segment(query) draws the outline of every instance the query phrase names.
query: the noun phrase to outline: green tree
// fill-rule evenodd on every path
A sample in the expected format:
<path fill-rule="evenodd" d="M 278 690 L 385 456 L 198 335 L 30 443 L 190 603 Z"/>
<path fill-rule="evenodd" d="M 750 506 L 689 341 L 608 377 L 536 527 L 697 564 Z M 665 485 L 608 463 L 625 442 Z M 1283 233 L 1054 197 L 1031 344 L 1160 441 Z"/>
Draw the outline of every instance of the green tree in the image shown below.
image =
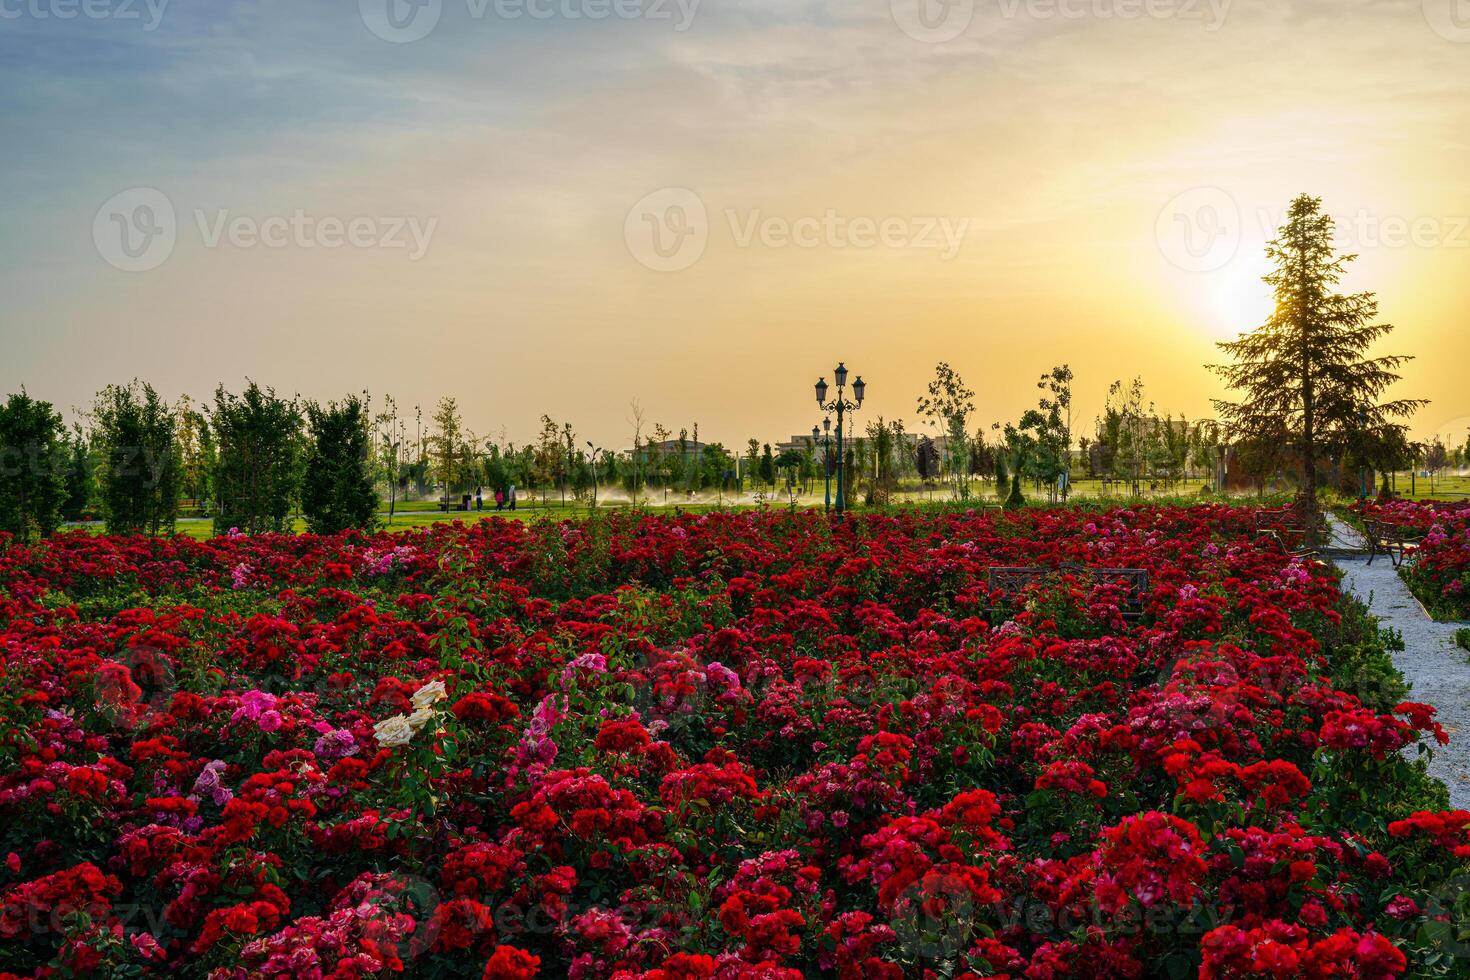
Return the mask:
<path fill-rule="evenodd" d="M 442 502 L 448 507 L 452 490 L 463 469 L 464 460 L 467 456 L 465 431 L 456 399 L 448 396 L 441 398 L 431 419 L 434 429 L 429 441 L 432 478 L 442 486 Z"/>
<path fill-rule="evenodd" d="M 868 489 L 866 495 L 867 503 L 886 506 L 896 489 L 894 440 L 892 427 L 880 416 L 867 426 L 867 440 L 873 460 L 872 464 L 867 470 Z"/>
<path fill-rule="evenodd" d="M 203 511 L 213 494 L 211 479 L 216 464 L 214 439 L 205 414 L 194 407 L 194 402 L 187 396 L 183 396 L 175 406 L 176 434 L 180 458 L 180 494 L 191 500 Z"/>
<path fill-rule="evenodd" d="M 759 475 L 762 483 L 773 488 L 776 483 L 776 465 L 770 444 L 764 444 L 759 462 Z"/>
<path fill-rule="evenodd" d="M 725 488 L 727 475 L 733 468 L 733 461 L 721 443 L 712 443 L 704 445 L 701 452 L 700 463 L 704 485 Z"/>
<path fill-rule="evenodd" d="M 61 507 L 66 497 L 65 479 L 66 449 L 62 420 L 49 403 L 34 400 L 24 390 L 10 396 L 0 410 L 0 532 L 9 532 L 22 544 L 49 534 L 59 525 Z"/>
<path fill-rule="evenodd" d="M 94 440 L 103 459 L 99 480 L 99 499 L 110 534 L 171 533 L 175 526 L 181 482 L 182 468 L 175 412 L 149 384 L 136 381 L 124 386 L 112 385 L 98 393 L 93 412 Z"/>
<path fill-rule="evenodd" d="M 1073 426 L 1072 411 L 1074 373 L 1068 364 L 1063 364 L 1042 375 L 1036 386 L 1045 393 L 1039 401 L 1039 410 L 1045 418 L 1046 423 L 1043 433 L 1042 451 L 1048 459 L 1054 499 L 1057 480 L 1062 477 L 1070 477 Z M 1062 483 L 1061 492 L 1064 499 L 1070 492 L 1070 478 Z"/>
<path fill-rule="evenodd" d="M 92 454 L 88 439 L 78 425 L 66 443 L 66 464 L 64 478 L 65 498 L 61 506 L 61 518 L 66 521 L 79 521 L 84 518 L 92 496 L 93 468 Z"/>
<path fill-rule="evenodd" d="M 635 508 L 639 505 L 641 492 L 646 482 L 643 435 L 645 424 L 645 413 L 636 399 L 630 402 L 630 416 L 627 421 L 633 428 L 633 442 L 629 464 L 623 473 L 623 483 L 625 490 L 629 493 L 631 502 Z"/>
<path fill-rule="evenodd" d="M 1005 425 L 1004 432 L 1008 468 L 1010 472 L 1011 486 L 1004 504 L 1006 510 L 1015 510 L 1023 508 L 1027 505 L 1022 490 L 1022 475 L 1036 475 L 1037 441 L 1032 427 L 1027 427 L 1023 422 L 1021 426 Z M 1033 409 L 1028 415 L 1037 414 Z"/>
<path fill-rule="evenodd" d="M 351 528 L 370 530 L 375 526 L 378 498 L 373 481 L 368 412 L 363 401 L 354 395 L 323 407 L 309 402 L 305 409 L 310 431 L 301 496 L 302 511 L 309 531 L 316 534 L 335 534 Z"/>
<path fill-rule="evenodd" d="M 1004 500 L 1009 492 L 1010 475 L 1007 463 L 1007 452 L 1002 448 L 998 448 L 993 452 L 995 488 L 998 498 Z"/>
<path fill-rule="evenodd" d="M 1377 401 L 1399 377 L 1396 371 L 1408 358 L 1400 356 L 1367 357 L 1368 348 L 1393 329 L 1390 324 L 1376 323 L 1378 304 L 1373 292 L 1343 295 L 1334 291 L 1353 256 L 1334 252 L 1334 220 L 1322 211 L 1320 199 L 1303 194 L 1291 203 L 1286 222 L 1265 251 L 1275 267 L 1263 280 L 1274 290 L 1275 309 L 1262 327 L 1219 345 L 1233 363 L 1211 366 L 1240 397 L 1240 401 L 1217 401 L 1215 406 L 1234 432 L 1247 439 L 1259 439 L 1270 433 L 1284 435 L 1301 460 L 1303 502 L 1315 510 L 1320 461 L 1327 452 L 1346 446 L 1356 428 L 1383 429 L 1396 427 L 1426 402 L 1416 399 Z"/>
<path fill-rule="evenodd" d="M 288 531 L 291 509 L 300 484 L 302 416 L 297 401 L 278 398 L 273 389 L 261 387 L 252 381 L 240 396 L 225 391 L 222 385 L 216 389 L 209 422 L 216 435 L 217 455 L 213 482 L 219 498 L 219 508 L 213 524 L 216 535 L 234 529 L 250 534 Z"/>
<path fill-rule="evenodd" d="M 939 462 L 939 454 L 930 437 L 924 434 L 918 441 L 915 451 L 915 462 L 916 472 L 924 484 L 929 484 L 938 476 Z"/>
<path fill-rule="evenodd" d="M 934 379 L 929 383 L 926 394 L 918 399 L 917 411 L 945 434 L 946 461 L 955 500 L 966 500 L 969 495 L 968 460 L 967 444 L 969 415 L 974 411 L 974 392 L 967 387 L 958 373 L 947 362 L 938 362 Z"/>
<path fill-rule="evenodd" d="M 1041 376 L 1037 387 L 1046 393 L 1039 400 L 1038 408 L 1026 412 L 1020 421 L 1019 429 L 1027 434 L 1031 441 L 1031 474 L 1047 485 L 1050 499 L 1056 500 L 1059 489 L 1065 494 L 1062 478 L 1070 473 L 1071 433 L 1072 370 L 1066 365 L 1062 365 Z"/>
<path fill-rule="evenodd" d="M 1436 436 L 1430 445 L 1425 458 L 1425 466 L 1432 474 L 1439 475 L 1449 464 L 1449 453 L 1442 440 Z"/>
<path fill-rule="evenodd" d="M 383 478 L 387 493 L 388 523 L 391 524 L 394 518 L 401 485 L 405 483 L 403 451 L 406 439 L 405 423 L 399 417 L 396 402 L 391 396 L 385 396 L 384 408 L 374 416 L 373 422 L 377 428 L 376 451 L 376 464 Z"/>
<path fill-rule="evenodd" d="M 1189 460 L 1191 441 L 1191 430 L 1186 417 L 1181 414 L 1177 421 L 1166 417 L 1162 419 L 1162 454 L 1164 467 L 1171 481 L 1181 479 L 1185 475 Z"/>
<path fill-rule="evenodd" d="M 1126 479 L 1131 483 L 1134 494 L 1140 493 L 1140 481 L 1147 471 L 1158 427 L 1153 403 L 1146 401 L 1145 388 L 1140 376 L 1125 385 L 1120 379 L 1110 386 L 1103 417 L 1099 419 L 1099 441 L 1104 443 L 1108 469 L 1115 479 Z"/>

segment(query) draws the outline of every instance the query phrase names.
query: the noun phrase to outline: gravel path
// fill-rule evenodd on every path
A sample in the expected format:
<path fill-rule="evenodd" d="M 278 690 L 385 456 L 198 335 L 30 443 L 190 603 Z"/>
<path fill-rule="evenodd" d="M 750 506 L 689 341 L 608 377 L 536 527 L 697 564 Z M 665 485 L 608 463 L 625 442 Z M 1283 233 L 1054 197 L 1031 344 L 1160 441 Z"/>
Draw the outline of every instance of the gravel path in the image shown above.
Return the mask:
<path fill-rule="evenodd" d="M 1428 772 L 1448 785 L 1452 807 L 1470 809 L 1470 666 L 1465 652 L 1454 644 L 1454 633 L 1465 624 L 1434 622 L 1424 611 L 1386 557 L 1378 557 L 1370 568 L 1359 534 L 1349 526 L 1332 517 L 1333 546 L 1362 552 L 1359 557 L 1335 559 L 1344 574 L 1343 588 L 1367 604 L 1373 614 L 1402 634 L 1405 650 L 1394 654 L 1394 661 L 1412 688 L 1411 699 L 1436 706 L 1437 718 L 1451 738 L 1448 746 L 1435 746 Z"/>

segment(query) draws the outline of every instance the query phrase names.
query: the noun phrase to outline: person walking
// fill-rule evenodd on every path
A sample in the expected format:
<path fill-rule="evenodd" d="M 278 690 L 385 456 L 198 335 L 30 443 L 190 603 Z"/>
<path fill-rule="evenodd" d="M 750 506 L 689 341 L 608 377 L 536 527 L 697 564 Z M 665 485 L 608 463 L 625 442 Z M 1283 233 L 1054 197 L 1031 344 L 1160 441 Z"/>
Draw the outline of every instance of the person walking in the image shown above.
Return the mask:
<path fill-rule="evenodd" d="M 475 498 L 475 508 L 477 512 L 482 511 L 483 507 L 482 493 L 481 488 L 477 487 Z"/>
<path fill-rule="evenodd" d="M 517 504 L 517 495 L 515 486 L 512 482 L 509 486 L 507 497 L 508 506 L 511 511 L 515 511 Z"/>
<path fill-rule="evenodd" d="M 503 490 L 497 488 L 494 495 L 495 504 L 495 508 L 497 512 L 504 510 L 505 498 L 505 494 Z"/>

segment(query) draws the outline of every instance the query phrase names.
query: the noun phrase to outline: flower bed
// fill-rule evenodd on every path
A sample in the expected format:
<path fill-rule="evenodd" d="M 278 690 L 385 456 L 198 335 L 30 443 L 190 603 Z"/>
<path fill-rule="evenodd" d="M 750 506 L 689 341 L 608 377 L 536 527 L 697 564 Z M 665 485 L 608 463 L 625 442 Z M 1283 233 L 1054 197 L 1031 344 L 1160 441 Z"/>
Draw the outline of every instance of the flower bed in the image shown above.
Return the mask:
<path fill-rule="evenodd" d="M 1470 501 L 1445 502 L 1441 501 L 1392 501 L 1353 507 L 1360 517 L 1415 528 L 1425 535 L 1413 561 L 1401 569 L 1401 575 L 1414 593 L 1437 620 L 1470 620 Z"/>
<path fill-rule="evenodd" d="M 584 523 L 440 525 L 408 536 L 147 541 L 67 535 L 41 547 L 0 550 L 0 716 L 0 975 L 412 976 L 725 978 L 874 977 L 959 973 L 1034 978 L 1462 975 L 1469 960 L 1462 895 L 1470 868 L 1470 813 L 1444 811 L 1444 792 L 1402 750 L 1442 736 L 1427 707 L 1406 702 L 1379 633 L 1321 566 L 1296 564 L 1253 534 L 1250 510 L 1146 508 L 858 517 L 836 526 L 811 513 L 606 518 Z M 988 567 L 1069 563 L 1149 570 L 1145 617 L 1125 623 L 1116 589 L 1062 577 L 1032 585 L 1010 605 L 986 591 Z"/>

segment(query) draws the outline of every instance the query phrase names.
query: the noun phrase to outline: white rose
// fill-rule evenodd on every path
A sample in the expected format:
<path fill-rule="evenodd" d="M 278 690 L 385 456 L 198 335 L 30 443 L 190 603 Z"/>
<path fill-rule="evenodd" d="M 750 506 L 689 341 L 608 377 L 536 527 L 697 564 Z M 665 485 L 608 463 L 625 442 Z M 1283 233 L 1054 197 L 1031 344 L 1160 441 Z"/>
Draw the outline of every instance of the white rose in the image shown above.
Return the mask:
<path fill-rule="evenodd" d="M 395 715 L 377 723 L 374 727 L 374 735 L 380 746 L 391 748 L 407 744 L 414 736 L 416 729 L 411 723 L 407 715 Z"/>
<path fill-rule="evenodd" d="M 435 716 L 434 710 L 428 707 L 421 707 L 408 716 L 407 722 L 412 728 L 416 732 Z"/>
<path fill-rule="evenodd" d="M 419 689 L 412 697 L 411 701 L 415 709 L 423 709 L 430 705 L 447 697 L 446 685 L 440 680 L 435 680 Z"/>

